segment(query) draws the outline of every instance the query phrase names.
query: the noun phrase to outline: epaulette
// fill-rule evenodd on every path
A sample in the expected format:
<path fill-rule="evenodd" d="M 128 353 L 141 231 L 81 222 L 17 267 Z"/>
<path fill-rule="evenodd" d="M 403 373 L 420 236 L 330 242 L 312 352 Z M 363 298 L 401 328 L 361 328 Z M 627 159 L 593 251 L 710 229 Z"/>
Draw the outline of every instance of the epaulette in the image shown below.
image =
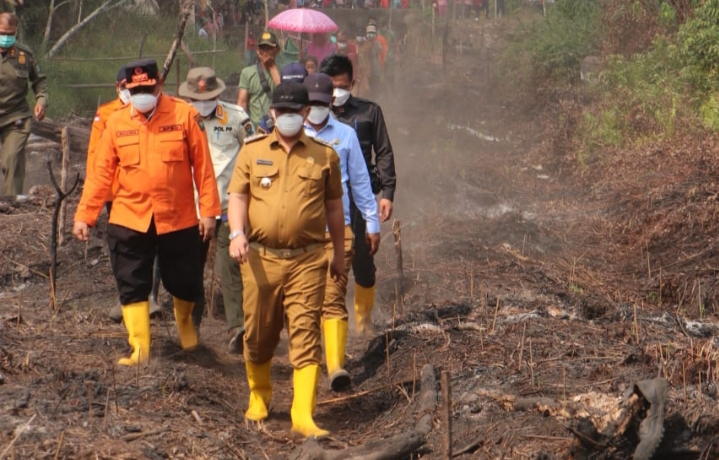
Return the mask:
<path fill-rule="evenodd" d="M 176 96 L 170 95 L 166 93 L 163 92 L 163 97 L 167 96 L 168 97 L 175 102 L 177 102 L 182 103 L 188 105 L 192 105 L 187 100 L 180 98 Z"/>
<path fill-rule="evenodd" d="M 219 105 L 225 110 L 233 112 L 239 115 L 240 121 L 243 123 L 250 118 L 245 109 L 238 105 L 230 103 L 223 101 L 219 101 L 218 105 Z"/>
<path fill-rule="evenodd" d="M 263 133 L 260 133 L 244 138 L 243 142 L 245 144 L 256 141 L 260 139 L 262 139 L 268 136 L 268 134 Z"/>
<path fill-rule="evenodd" d="M 35 55 L 34 54 L 33 52 L 28 46 L 21 43 L 16 42 L 14 46 L 20 50 L 24 51 L 25 52 L 31 56 Z"/>
<path fill-rule="evenodd" d="M 329 147 L 334 148 L 334 146 L 332 142 L 319 138 L 315 136 L 316 137 L 311 137 L 311 139 L 320 144 Z"/>

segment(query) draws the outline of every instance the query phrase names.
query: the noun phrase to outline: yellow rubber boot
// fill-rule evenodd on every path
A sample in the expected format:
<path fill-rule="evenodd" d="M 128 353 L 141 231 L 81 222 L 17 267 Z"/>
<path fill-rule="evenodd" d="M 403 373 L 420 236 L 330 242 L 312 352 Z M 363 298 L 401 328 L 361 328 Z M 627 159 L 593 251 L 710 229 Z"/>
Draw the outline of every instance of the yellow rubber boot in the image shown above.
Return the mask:
<path fill-rule="evenodd" d="M 197 333 L 191 316 L 194 306 L 194 302 L 182 300 L 176 297 L 173 297 L 174 303 L 174 314 L 177 326 L 181 346 L 183 350 L 191 349 L 196 347 L 198 343 Z"/>
<path fill-rule="evenodd" d="M 149 302 L 139 302 L 122 306 L 123 319 L 128 333 L 128 341 L 133 350 L 132 355 L 128 358 L 123 358 L 118 361 L 118 365 L 133 366 L 145 363 L 149 360 L 150 352 L 150 329 L 149 306 Z"/>
<path fill-rule="evenodd" d="M 316 402 L 316 393 L 320 370 L 318 365 L 309 365 L 299 369 L 295 369 L 293 376 L 293 385 L 294 393 L 291 411 L 292 427 L 293 431 L 305 437 L 309 437 L 313 436 L 317 438 L 328 436 L 329 432 L 317 427 L 313 419 L 313 413 Z"/>
<path fill-rule="evenodd" d="M 347 338 L 348 325 L 347 321 L 336 319 L 328 319 L 323 321 L 323 329 L 325 345 L 325 350 L 327 370 L 330 381 L 330 389 L 334 391 L 339 391 L 348 387 L 351 383 L 351 379 L 349 374 L 344 368 L 345 353 Z"/>
<path fill-rule="evenodd" d="M 269 409 L 269 405 L 272 395 L 272 388 L 270 380 L 271 360 L 268 360 L 266 363 L 258 364 L 246 361 L 246 370 L 250 392 L 249 405 L 245 415 L 246 418 L 253 421 L 260 421 L 268 418 Z"/>
<path fill-rule="evenodd" d="M 374 305 L 375 293 L 375 286 L 368 288 L 355 284 L 355 300 L 354 304 L 355 318 L 355 329 L 358 335 L 363 335 L 370 336 L 373 334 L 372 311 Z"/>

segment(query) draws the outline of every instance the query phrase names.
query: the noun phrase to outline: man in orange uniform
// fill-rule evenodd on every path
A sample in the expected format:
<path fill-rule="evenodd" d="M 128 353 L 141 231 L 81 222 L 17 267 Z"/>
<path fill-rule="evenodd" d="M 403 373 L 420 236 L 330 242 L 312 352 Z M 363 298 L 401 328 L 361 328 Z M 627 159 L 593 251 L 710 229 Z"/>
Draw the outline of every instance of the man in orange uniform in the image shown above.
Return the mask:
<path fill-rule="evenodd" d="M 194 301 L 202 293 L 199 237 L 207 239 L 214 233 L 215 217 L 221 213 L 220 202 L 202 119 L 198 112 L 187 103 L 162 94 L 162 83 L 159 79 L 157 64 L 154 59 L 146 59 L 126 65 L 125 84 L 130 93 L 130 104 L 110 116 L 94 155 L 96 159 L 87 176 L 82 197 L 75 216 L 73 234 L 81 241 L 88 240 L 90 227 L 95 223 L 114 181 L 117 185 L 107 229 L 107 236 L 125 322 L 133 352 L 130 358 L 119 360 L 120 365 L 135 365 L 148 361 L 150 345 L 149 295 L 151 291 L 153 260 L 158 255 L 163 284 L 173 297 L 175 315 L 182 348 L 189 349 L 197 346 L 197 334 L 191 319 Z M 198 224 L 193 185 L 197 188 L 201 219 Z"/>
<path fill-rule="evenodd" d="M 130 95 L 129 90 L 124 87 L 125 73 L 125 68 L 123 65 L 118 72 L 115 85 L 118 98 L 99 106 L 93 121 L 89 143 L 87 157 L 87 164 L 86 171 L 90 171 L 94 168 L 95 157 L 94 153 L 97 148 L 108 119 L 113 113 L 127 105 L 130 101 Z M 157 288 L 159 288 L 159 267 L 156 260 L 155 267 L 157 274 L 153 273 L 153 288 L 150 298 L 150 316 L 161 313 L 161 308 L 157 301 Z M 109 316 L 114 321 L 120 323 L 123 318 L 121 304 L 117 304 L 110 312 Z M 107 197 L 105 206 L 109 216 L 116 187 L 115 182 Z"/>

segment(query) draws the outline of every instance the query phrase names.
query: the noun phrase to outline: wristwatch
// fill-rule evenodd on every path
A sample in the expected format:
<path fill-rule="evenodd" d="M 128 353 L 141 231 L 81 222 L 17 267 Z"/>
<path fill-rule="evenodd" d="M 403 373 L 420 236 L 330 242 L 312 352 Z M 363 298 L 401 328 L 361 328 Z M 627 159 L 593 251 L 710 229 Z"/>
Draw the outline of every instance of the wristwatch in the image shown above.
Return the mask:
<path fill-rule="evenodd" d="M 232 231 L 229 235 L 229 239 L 230 241 L 240 235 L 244 235 L 244 231 L 242 230 L 234 230 L 236 231 Z"/>

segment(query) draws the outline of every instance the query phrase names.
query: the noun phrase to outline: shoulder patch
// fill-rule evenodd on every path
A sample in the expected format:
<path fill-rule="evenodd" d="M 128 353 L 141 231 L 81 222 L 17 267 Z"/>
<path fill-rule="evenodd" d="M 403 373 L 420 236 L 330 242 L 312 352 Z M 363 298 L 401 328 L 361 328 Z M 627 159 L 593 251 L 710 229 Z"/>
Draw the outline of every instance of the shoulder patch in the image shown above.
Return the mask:
<path fill-rule="evenodd" d="M 205 131 L 205 127 L 203 118 L 198 112 L 195 116 L 195 119 L 199 127 L 202 131 Z"/>
<path fill-rule="evenodd" d="M 259 133 L 252 136 L 247 137 L 243 140 L 245 144 L 252 142 L 262 139 L 268 136 L 268 134 L 263 133 Z"/>

